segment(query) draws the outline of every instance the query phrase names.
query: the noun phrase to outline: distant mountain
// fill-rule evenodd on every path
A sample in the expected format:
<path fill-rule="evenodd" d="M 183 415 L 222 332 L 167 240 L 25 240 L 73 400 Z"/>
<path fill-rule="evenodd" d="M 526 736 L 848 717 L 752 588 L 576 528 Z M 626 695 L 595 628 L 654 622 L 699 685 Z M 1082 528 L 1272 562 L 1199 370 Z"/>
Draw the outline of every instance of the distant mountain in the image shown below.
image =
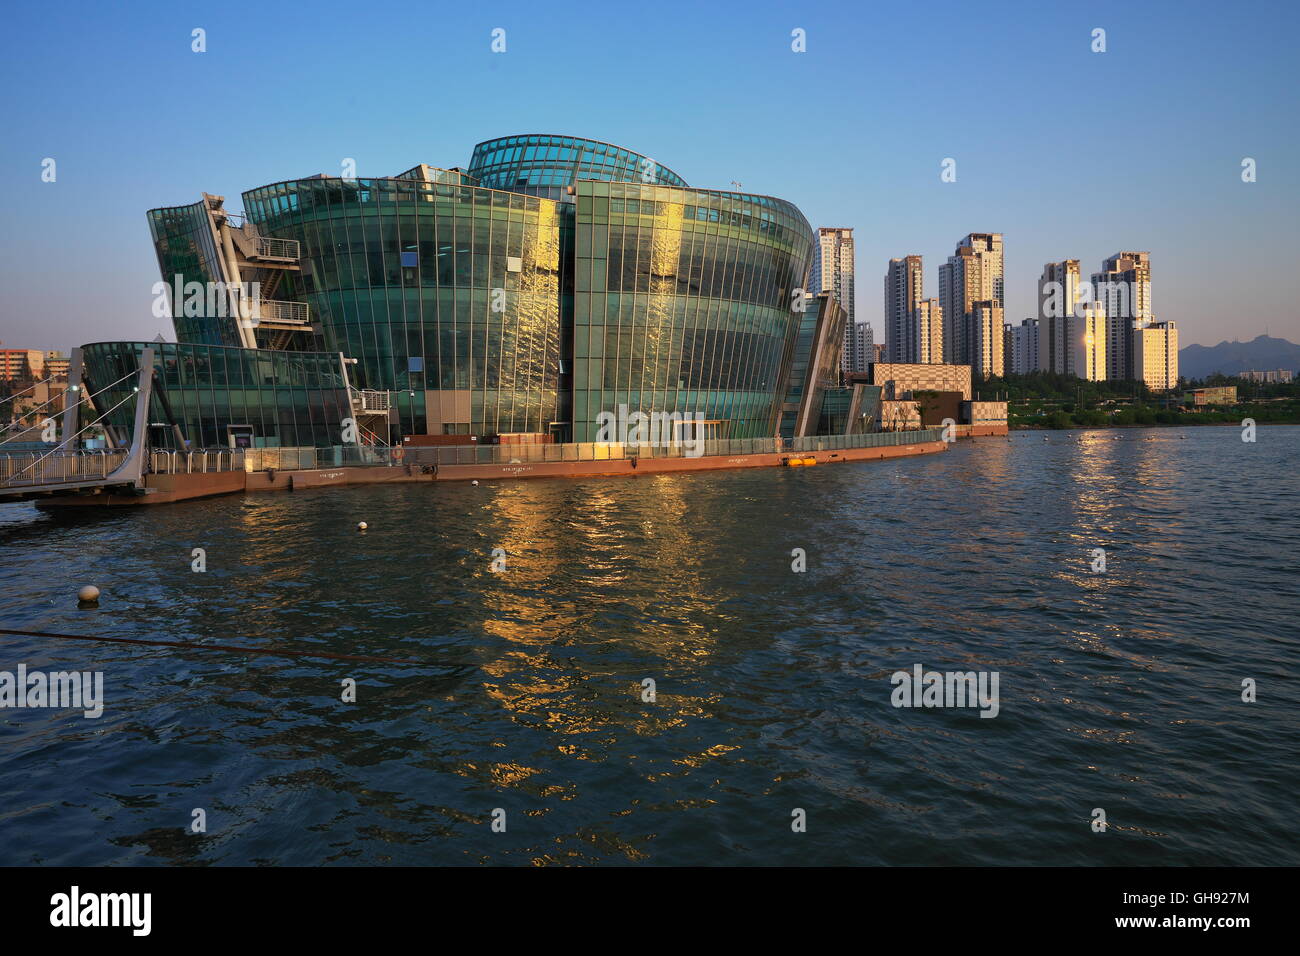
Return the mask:
<path fill-rule="evenodd" d="M 1260 335 L 1250 342 L 1224 341 L 1213 347 L 1190 345 L 1179 350 L 1179 374 L 1187 379 L 1200 379 L 1216 373 L 1231 375 L 1250 369 L 1259 370 L 1287 369 L 1293 371 L 1300 370 L 1300 346 L 1285 339 Z"/>

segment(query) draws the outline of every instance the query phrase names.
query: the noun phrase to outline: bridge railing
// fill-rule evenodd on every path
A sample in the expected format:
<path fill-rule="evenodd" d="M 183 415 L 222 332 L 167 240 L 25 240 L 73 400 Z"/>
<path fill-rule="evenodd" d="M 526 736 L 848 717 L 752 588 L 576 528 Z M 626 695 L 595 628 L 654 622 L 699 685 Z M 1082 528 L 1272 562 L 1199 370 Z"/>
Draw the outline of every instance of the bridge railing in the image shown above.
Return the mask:
<path fill-rule="evenodd" d="M 0 488 L 10 488 L 84 481 L 105 478 L 125 462 L 128 453 L 126 449 L 103 450 L 62 453 L 47 452 L 0 455 Z"/>
<path fill-rule="evenodd" d="M 52 452 L 48 451 L 0 454 L 0 488 L 24 487 L 105 479 L 126 461 L 128 449 L 102 449 L 71 452 Z M 244 451 L 227 449 L 200 449 L 188 452 L 156 450 L 150 452 L 146 471 L 156 474 L 179 474 L 245 470 Z"/>

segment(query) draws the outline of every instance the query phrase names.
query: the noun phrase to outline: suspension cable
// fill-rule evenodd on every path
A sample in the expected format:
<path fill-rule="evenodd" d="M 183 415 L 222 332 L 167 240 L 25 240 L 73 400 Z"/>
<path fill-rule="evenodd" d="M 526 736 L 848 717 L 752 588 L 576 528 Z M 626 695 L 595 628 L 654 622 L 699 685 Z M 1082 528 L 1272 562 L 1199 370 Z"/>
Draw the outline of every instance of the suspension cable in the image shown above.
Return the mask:
<path fill-rule="evenodd" d="M 25 392 L 30 391 L 41 385 L 55 381 L 55 376 L 50 376 L 4 398 L 0 400 L 0 406 L 6 402 L 15 400 L 19 396 Z"/>
<path fill-rule="evenodd" d="M 77 433 L 64 439 L 61 444 L 78 437 L 81 433 L 94 426 L 100 422 L 119 407 L 134 398 L 138 398 L 139 393 L 137 392 L 128 395 L 112 407 L 107 410 L 98 418 L 79 429 Z M 16 480 L 47 458 L 56 453 L 60 449 L 56 447 L 35 460 L 20 472 L 12 476 L 9 480 Z"/>
<path fill-rule="evenodd" d="M 30 409 L 21 416 L 21 418 L 17 418 L 6 425 L 0 426 L 0 434 L 3 434 L 6 430 L 16 428 L 21 425 L 21 419 L 38 413 L 47 406 L 56 401 L 60 396 L 55 394 L 40 405 Z M 13 439 L 9 438 L 0 442 L 2 444 Z M 23 426 L 25 431 L 27 426 Z"/>
<path fill-rule="evenodd" d="M 95 397 L 112 388 L 134 375 L 138 374 L 138 370 L 131 370 L 117 380 L 91 394 L 87 395 L 83 387 L 77 391 L 77 402 L 79 403 Z M 12 436 L 0 441 L 0 445 L 14 441 L 21 432 L 17 432 Z M 28 414 L 34 412 L 56 400 L 58 396 L 56 395 Z M 16 426 L 16 422 L 0 429 L 0 435 L 7 428 L 12 428 Z"/>

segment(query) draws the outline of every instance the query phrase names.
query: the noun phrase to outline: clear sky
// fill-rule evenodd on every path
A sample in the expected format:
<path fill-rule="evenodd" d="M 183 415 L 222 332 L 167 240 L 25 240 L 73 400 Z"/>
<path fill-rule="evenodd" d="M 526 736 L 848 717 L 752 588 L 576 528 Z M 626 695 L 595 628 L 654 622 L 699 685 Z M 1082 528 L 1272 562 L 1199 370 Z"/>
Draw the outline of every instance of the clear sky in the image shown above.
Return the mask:
<path fill-rule="evenodd" d="M 148 208 L 194 202 L 202 191 L 225 195 L 235 210 L 245 188 L 322 172 L 339 176 L 344 158 L 355 158 L 360 177 L 391 175 L 417 164 L 466 165 L 475 142 L 512 133 L 563 132 L 622 144 L 670 166 L 694 186 L 728 188 L 731 182 L 796 202 L 815 226 L 853 226 L 857 237 L 857 314 L 881 332 L 883 277 L 890 256 L 924 255 L 926 295 L 937 295 L 937 268 L 969 231 L 1004 233 L 1009 321 L 1035 314 L 1037 278 L 1045 261 L 1078 257 L 1087 275 L 1118 249 L 1152 252 L 1154 313 L 1179 324 L 1184 345 L 1274 333 L 1300 342 L 1300 268 L 1295 264 L 1300 207 L 1300 3 L 1107 2 L 739 3 L 413 2 L 56 2 L 9 4 L 0 38 L 3 109 L 0 339 L 9 347 L 65 348 L 92 341 L 173 335 L 149 310 L 158 270 L 144 215 Z M 490 32 L 505 28 L 507 53 L 492 54 Z M 1258 182 L 1241 182 L 1244 157 L 1257 160 Z M 206 29 L 207 53 L 191 52 L 193 28 Z M 1093 28 L 1106 29 L 1106 53 L 1091 52 Z M 955 158 L 957 182 L 941 183 L 940 165 Z M 806 30 L 807 53 L 790 50 L 795 28 Z M 46 156 L 57 161 L 55 183 L 40 179 Z"/>

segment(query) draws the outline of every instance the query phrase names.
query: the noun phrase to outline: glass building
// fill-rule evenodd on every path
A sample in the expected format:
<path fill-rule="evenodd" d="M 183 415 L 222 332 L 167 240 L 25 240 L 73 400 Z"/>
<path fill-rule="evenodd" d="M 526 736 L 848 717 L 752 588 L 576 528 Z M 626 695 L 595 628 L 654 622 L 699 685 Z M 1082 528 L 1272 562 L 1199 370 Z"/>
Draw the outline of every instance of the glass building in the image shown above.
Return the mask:
<path fill-rule="evenodd" d="M 185 280 L 204 283 L 225 281 L 217 237 L 209 226 L 205 200 L 191 205 L 151 210 L 147 215 L 164 282 L 171 282 L 173 276 L 184 276 Z M 237 347 L 242 344 L 233 324 L 213 322 L 204 314 L 186 315 L 183 302 L 172 312 L 178 341 Z"/>
<path fill-rule="evenodd" d="M 675 172 L 645 155 L 594 140 L 544 134 L 491 139 L 476 146 L 468 169 L 421 165 L 386 179 L 310 177 L 255 188 L 242 195 L 246 219 L 224 211 L 222 196 L 148 213 L 164 284 L 171 291 L 188 282 L 257 285 L 258 319 L 186 308 L 171 298 L 178 343 L 167 352 L 185 368 L 212 370 L 165 381 L 173 408 L 189 429 L 185 441 L 226 444 L 222 424 L 261 422 L 259 440 L 279 444 L 339 444 L 343 418 L 359 409 L 358 392 L 383 393 L 372 432 L 391 439 L 420 434 L 476 436 L 479 440 L 593 441 L 601 412 L 675 412 L 706 421 L 709 438 L 772 437 L 779 428 L 802 314 L 793 307 L 806 281 L 815 238 L 796 206 L 772 197 L 689 187 Z M 117 359 L 141 347 L 136 342 L 87 346 L 86 367 L 94 378 L 111 382 Z M 320 401 L 319 414 L 305 412 L 302 401 Z M 257 416 L 249 402 L 271 404 Z"/>
<path fill-rule="evenodd" d="M 394 394 L 394 430 L 404 434 L 547 434 L 560 431 L 559 384 L 561 359 L 561 204 L 553 200 L 486 188 L 403 178 L 346 180 L 316 178 L 261 187 L 243 194 L 247 216 L 264 233 L 300 241 L 303 269 L 284 278 L 280 294 L 307 304 L 320 327 L 320 348 L 355 358 L 356 385 Z"/>
<path fill-rule="evenodd" d="M 787 384 L 780 425 L 780 435 L 784 438 L 804 437 L 824 433 L 819 429 L 823 419 L 823 400 L 834 390 L 838 390 L 840 349 L 848 314 L 829 292 L 815 295 L 805 294 L 792 356 L 788 365 Z"/>
<path fill-rule="evenodd" d="M 136 384 L 141 354 L 145 348 L 153 348 L 155 373 L 149 418 L 154 446 L 177 447 L 176 428 L 191 448 L 248 447 L 322 447 L 341 444 L 339 423 L 351 413 L 338 354 L 243 349 L 191 343 L 105 342 L 82 346 L 85 368 L 83 381 L 88 393 L 97 393 L 96 409 L 122 408 L 109 419 L 121 442 L 129 443 L 133 404 L 130 399 Z"/>
<path fill-rule="evenodd" d="M 533 134 L 504 137 L 480 143 L 473 151 L 469 171 L 485 187 L 528 192 L 559 198 L 564 189 L 579 180 L 636 182 L 687 187 L 687 182 L 671 170 L 647 156 L 610 144 L 575 137 Z"/>

